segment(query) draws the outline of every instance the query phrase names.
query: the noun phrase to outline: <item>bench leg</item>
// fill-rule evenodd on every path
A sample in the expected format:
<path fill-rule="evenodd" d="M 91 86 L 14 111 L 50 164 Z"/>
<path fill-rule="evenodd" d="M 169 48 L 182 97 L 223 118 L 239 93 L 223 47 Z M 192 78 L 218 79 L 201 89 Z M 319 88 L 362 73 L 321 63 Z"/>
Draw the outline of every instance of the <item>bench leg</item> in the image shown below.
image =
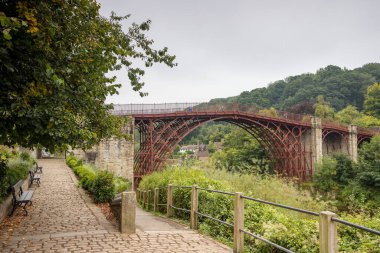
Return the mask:
<path fill-rule="evenodd" d="M 28 216 L 28 212 L 26 208 L 26 202 L 23 207 L 24 211 L 26 216 Z"/>
<path fill-rule="evenodd" d="M 38 188 L 40 185 L 40 179 L 35 180 L 37 181 Z"/>
<path fill-rule="evenodd" d="M 17 207 L 17 204 L 14 204 L 11 212 L 9 216 L 12 216 L 14 212 Z"/>

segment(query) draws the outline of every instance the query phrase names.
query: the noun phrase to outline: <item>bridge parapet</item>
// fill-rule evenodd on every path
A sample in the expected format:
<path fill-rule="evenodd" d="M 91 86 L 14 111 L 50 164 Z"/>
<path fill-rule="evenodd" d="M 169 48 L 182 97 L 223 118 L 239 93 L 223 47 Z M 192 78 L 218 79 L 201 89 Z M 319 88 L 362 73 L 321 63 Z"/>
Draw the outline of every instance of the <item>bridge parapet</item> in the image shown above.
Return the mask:
<path fill-rule="evenodd" d="M 305 114 L 296 114 L 284 111 L 278 111 L 262 110 L 258 108 L 247 105 L 235 103 L 213 104 L 202 102 L 195 102 L 193 103 L 173 103 L 151 104 L 115 104 L 112 114 L 117 115 L 145 115 L 160 114 L 183 113 L 191 113 L 195 112 L 202 113 L 219 113 L 223 112 L 228 113 L 250 113 L 272 118 L 277 118 L 301 122 L 310 122 L 311 115 Z"/>

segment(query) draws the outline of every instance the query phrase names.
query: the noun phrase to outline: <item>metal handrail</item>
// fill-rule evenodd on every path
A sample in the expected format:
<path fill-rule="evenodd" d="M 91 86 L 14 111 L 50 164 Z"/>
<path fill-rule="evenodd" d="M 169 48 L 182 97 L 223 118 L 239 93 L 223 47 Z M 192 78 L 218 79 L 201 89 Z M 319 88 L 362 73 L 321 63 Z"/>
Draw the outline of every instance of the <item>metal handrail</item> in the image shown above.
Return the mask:
<path fill-rule="evenodd" d="M 223 191 L 217 190 L 208 189 L 199 187 L 195 187 L 200 190 L 206 190 L 204 191 L 219 193 L 234 196 L 232 195 L 236 195 L 234 193 L 230 192 Z"/>
<path fill-rule="evenodd" d="M 229 223 L 226 222 L 221 220 L 205 214 L 199 212 L 195 212 L 196 214 L 200 216 L 205 217 L 218 222 L 233 228 L 234 226 L 233 224 Z"/>
<path fill-rule="evenodd" d="M 359 225 L 343 220 L 333 217 L 332 216 L 331 220 L 348 226 L 355 228 L 371 233 L 375 234 L 380 236 L 380 231 L 379 231 L 369 228 Z"/>
<path fill-rule="evenodd" d="M 245 230 L 241 229 L 240 230 L 240 231 L 255 238 L 256 239 L 260 240 L 276 248 L 288 253 L 294 253 L 294 252 L 287 249 L 279 245 L 268 240 L 257 235 Z"/>
<path fill-rule="evenodd" d="M 171 185 L 172 187 L 177 188 L 191 189 L 193 187 L 191 186 L 183 186 L 175 185 Z"/>
<path fill-rule="evenodd" d="M 187 212 L 191 212 L 191 210 L 186 209 L 173 206 L 174 205 L 170 205 L 171 208 L 178 210 Z"/>
<path fill-rule="evenodd" d="M 241 198 L 254 201 L 278 207 L 286 209 L 303 213 L 308 214 L 314 216 L 319 216 L 319 213 L 314 212 L 298 208 L 296 208 L 284 205 L 271 202 L 263 200 L 257 199 L 255 198 L 242 195 L 241 194 Z"/>

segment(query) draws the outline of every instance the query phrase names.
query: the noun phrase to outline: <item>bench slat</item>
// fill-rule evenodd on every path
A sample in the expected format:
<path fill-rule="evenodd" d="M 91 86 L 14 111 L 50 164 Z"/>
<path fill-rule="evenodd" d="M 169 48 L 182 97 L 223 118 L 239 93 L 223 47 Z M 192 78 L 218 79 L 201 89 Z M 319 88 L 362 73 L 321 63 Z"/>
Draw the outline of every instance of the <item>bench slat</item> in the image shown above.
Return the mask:
<path fill-rule="evenodd" d="M 34 192 L 32 191 L 26 191 L 26 193 L 25 191 L 19 199 L 18 202 L 29 202 L 32 198 Z"/>

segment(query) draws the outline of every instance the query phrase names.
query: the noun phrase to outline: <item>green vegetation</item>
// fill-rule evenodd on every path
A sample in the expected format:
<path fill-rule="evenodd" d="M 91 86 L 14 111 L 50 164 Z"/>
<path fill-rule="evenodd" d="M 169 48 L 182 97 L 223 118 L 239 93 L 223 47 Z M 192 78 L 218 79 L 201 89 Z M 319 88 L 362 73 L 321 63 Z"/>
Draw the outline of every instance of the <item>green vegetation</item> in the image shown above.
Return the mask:
<path fill-rule="evenodd" d="M 0 202 L 2 202 L 4 198 L 10 194 L 11 186 L 18 182 L 19 180 L 26 179 L 28 175 L 28 171 L 33 167 L 36 161 L 26 152 L 13 152 L 6 148 L 0 146 Z"/>
<path fill-rule="evenodd" d="M 368 87 L 364 104 L 364 109 L 367 114 L 375 117 L 380 118 L 380 83 L 376 83 Z"/>
<path fill-rule="evenodd" d="M 219 123 L 211 122 L 207 124 L 205 124 L 205 125 L 195 129 L 189 134 L 181 141 L 181 144 L 185 145 L 201 143 L 206 144 L 218 142 L 222 141 L 222 138 L 227 134 L 231 132 L 234 128 L 235 127 L 230 124 L 226 123 Z"/>
<path fill-rule="evenodd" d="M 156 172 L 143 178 L 139 186 L 140 190 L 152 190 L 157 187 L 161 188 L 159 203 L 166 203 L 166 188 L 168 184 L 189 186 L 195 184 L 204 188 L 228 191 L 245 191 L 246 195 L 273 201 L 278 203 L 296 206 L 318 212 L 328 207 L 326 202 L 314 200 L 307 192 L 300 191 L 291 183 L 271 176 L 245 175 L 233 174 L 223 171 L 207 171 L 191 168 L 169 168 L 162 172 Z M 274 242 L 295 252 L 319 252 L 318 239 L 318 221 L 312 217 L 297 213 L 250 201 L 245 201 L 245 228 L 250 231 Z M 339 245 L 341 252 L 380 252 L 378 245 L 380 241 L 379 237 L 346 227 L 339 226 L 338 232 L 339 236 Z M 233 224 L 233 197 L 204 191 L 199 192 L 199 212 L 206 214 Z M 200 225 L 199 230 L 212 236 L 228 244 L 232 243 L 232 231 L 223 225 L 206 218 L 199 218 Z M 362 214 L 353 215 L 341 214 L 340 217 L 346 220 L 368 226 L 380 230 L 380 218 L 379 213 L 370 218 Z M 173 195 L 173 206 L 190 209 L 190 189 L 174 188 Z M 266 253 L 277 252 L 265 243 L 245 237 L 245 243 L 249 252 Z M 175 210 L 175 217 L 188 221 L 189 217 L 188 213 Z"/>
<path fill-rule="evenodd" d="M 226 169 L 227 171 L 243 173 L 273 173 L 273 171 L 270 171 L 268 158 L 264 149 L 253 136 L 246 131 L 238 127 L 234 127 L 233 131 L 223 137 L 222 141 L 223 145 L 223 149 L 218 151 L 212 155 L 212 159 L 214 166 L 218 169 Z"/>
<path fill-rule="evenodd" d="M 113 200 L 116 194 L 131 188 L 131 184 L 128 180 L 121 177 L 115 177 L 111 172 L 99 170 L 88 164 L 83 164 L 83 162 L 70 155 L 66 159 L 67 164 L 79 178 L 79 183 L 81 187 L 90 192 L 93 196 L 96 203 L 100 203 L 109 202 Z"/>
<path fill-rule="evenodd" d="M 349 105 L 354 106 L 362 111 L 366 92 L 369 86 L 380 81 L 380 63 L 369 63 L 353 70 L 343 69 L 337 66 L 330 65 L 317 71 L 315 74 L 307 73 L 289 77 L 269 84 L 266 88 L 258 88 L 251 91 L 244 91 L 239 96 L 222 99 L 212 99 L 209 104 L 227 103 L 226 102 L 237 103 L 254 106 L 260 108 L 266 108 L 273 107 L 278 109 L 296 113 L 307 113 L 314 114 L 313 106 L 318 96 L 322 95 L 329 104 L 337 111 L 342 109 Z"/>
<path fill-rule="evenodd" d="M 120 117 L 111 116 L 109 111 L 113 106 L 105 104 L 106 97 L 117 93 L 121 84 L 116 84 L 116 77 L 108 74 L 124 67 L 133 90 L 145 95 L 141 90 L 144 84 L 141 79 L 145 72 L 141 66 L 150 67 L 156 63 L 162 63 L 173 68 L 175 56 L 169 55 L 167 47 L 157 50 L 153 48 L 154 42 L 146 36 L 152 22 L 148 20 L 139 24 L 131 23 L 128 29 L 122 29 L 122 23 L 129 22 L 129 16 L 118 16 L 113 13 L 109 19 L 99 15 L 99 4 L 94 0 L 53 1 L 47 0 L 34 0 L 30 1 L 0 1 L 0 58 L 1 66 L 0 113 L 1 117 L 0 132 L 0 145 L 10 146 L 17 144 L 26 147 L 42 146 L 51 150 L 68 146 L 74 147 L 89 148 L 104 138 L 114 135 L 125 136 L 119 132 L 124 120 Z"/>
<path fill-rule="evenodd" d="M 371 142 L 363 144 L 359 151 L 359 158 L 358 163 L 354 163 L 350 160 L 345 155 L 337 154 L 331 157 L 324 157 L 321 163 L 317 165 L 317 169 L 314 176 L 313 185 L 318 194 L 327 201 L 332 201 L 332 204 L 340 210 L 355 213 L 363 212 L 370 216 L 380 213 L 380 152 L 380 136 L 376 136 L 371 139 Z"/>

